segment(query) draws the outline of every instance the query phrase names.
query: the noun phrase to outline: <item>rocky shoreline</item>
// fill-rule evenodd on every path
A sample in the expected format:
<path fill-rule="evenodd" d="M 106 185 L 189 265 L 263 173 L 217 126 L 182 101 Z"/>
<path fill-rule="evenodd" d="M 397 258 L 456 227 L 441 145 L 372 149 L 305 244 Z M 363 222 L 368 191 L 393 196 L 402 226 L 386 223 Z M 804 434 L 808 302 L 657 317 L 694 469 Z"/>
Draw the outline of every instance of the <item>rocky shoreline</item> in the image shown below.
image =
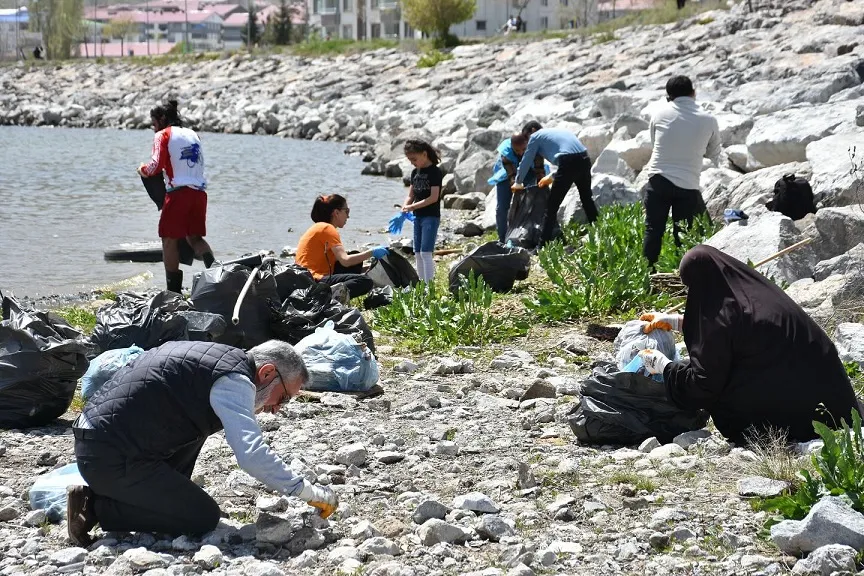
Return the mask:
<path fill-rule="evenodd" d="M 299 501 L 274 495 L 238 469 L 222 434 L 207 440 L 194 476 L 226 512 L 218 530 L 199 539 L 109 533 L 87 550 L 70 547 L 63 523 L 53 525 L 42 511 L 30 511 L 26 495 L 36 476 L 73 460 L 70 412 L 53 427 L 0 432 L 0 576 L 57 574 L 275 576 L 284 574 L 398 576 L 563 574 L 601 576 L 626 574 L 701 575 L 856 574 L 855 558 L 846 549 L 825 551 L 802 561 L 783 552 L 761 532 L 767 514 L 753 511 L 749 498 L 776 493 L 786 485 L 763 478 L 799 464 L 776 448 L 767 454 L 731 445 L 710 429 L 685 434 L 666 445 L 648 441 L 635 448 L 577 446 L 566 417 L 579 403 L 579 383 L 596 360 L 610 359 L 612 345 L 586 336 L 582 326 L 533 327 L 528 335 L 505 344 L 408 355 L 385 343 L 378 346 L 384 395 L 365 399 L 327 393 L 314 402 L 296 402 L 260 419 L 267 440 L 299 473 L 337 489 L 343 506 L 329 522 L 315 519 Z M 864 3 L 841 0 L 793 0 L 788 2 L 754 1 L 759 10 L 748 14 L 746 3 L 667 26 L 620 30 L 612 43 L 574 38 L 515 45 L 459 47 L 452 60 L 418 70 L 415 55 L 390 50 L 324 60 L 276 56 L 188 62 L 156 67 L 125 63 L 0 68 L 0 123 L 146 129 L 148 108 L 171 91 L 199 129 L 347 141 L 351 153 L 364 154 L 370 173 L 404 174 L 401 144 L 410 134 L 427 137 L 443 152 L 451 205 L 469 220 L 459 228 L 477 235 L 494 224 L 494 198 L 486 184 L 499 140 L 531 117 L 576 131 L 595 159 L 594 190 L 599 205 L 636 201 L 651 144 L 646 138 L 647 118 L 669 75 L 683 73 L 694 77 L 700 102 L 719 117 L 725 151 L 717 165 L 706 164 L 701 185 L 710 210 L 715 217 L 728 207 L 745 209 L 751 219 L 724 227 L 709 243 L 753 262 L 809 236 L 811 244 L 759 270 L 774 278 L 834 336 L 844 358 L 864 364 L 864 327 L 860 322 L 864 275 L 864 191 L 847 149 L 864 143 Z M 789 171 L 811 179 L 821 210 L 797 222 L 765 209 L 775 180 Z M 580 218 L 579 197 L 566 199 L 560 219 Z"/>

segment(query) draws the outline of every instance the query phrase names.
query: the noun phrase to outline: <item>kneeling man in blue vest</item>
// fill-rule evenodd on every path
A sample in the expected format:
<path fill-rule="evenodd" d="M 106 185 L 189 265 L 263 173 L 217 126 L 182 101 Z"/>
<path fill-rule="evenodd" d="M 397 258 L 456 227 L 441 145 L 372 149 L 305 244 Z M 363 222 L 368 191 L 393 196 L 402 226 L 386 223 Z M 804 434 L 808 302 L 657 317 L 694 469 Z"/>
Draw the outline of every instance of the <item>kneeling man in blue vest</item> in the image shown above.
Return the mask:
<path fill-rule="evenodd" d="M 221 515 L 219 506 L 205 491 L 191 480 L 195 462 L 207 437 L 222 430 L 241 468 L 271 489 L 301 499 L 318 509 L 324 519 L 338 508 L 338 499 L 330 487 L 315 485 L 293 472 L 265 442 L 255 416 L 260 411 L 276 412 L 280 405 L 299 393 L 310 377 L 302 360 L 290 344 L 273 339 L 247 351 L 212 342 L 170 342 L 146 352 L 112 378 L 89 401 L 73 425 L 77 461 L 80 473 L 88 485 L 68 487 L 67 516 L 69 536 L 77 545 L 86 546 L 93 542 L 90 532 L 98 522 L 103 531 L 127 531 L 201 535 L 216 528 Z"/>

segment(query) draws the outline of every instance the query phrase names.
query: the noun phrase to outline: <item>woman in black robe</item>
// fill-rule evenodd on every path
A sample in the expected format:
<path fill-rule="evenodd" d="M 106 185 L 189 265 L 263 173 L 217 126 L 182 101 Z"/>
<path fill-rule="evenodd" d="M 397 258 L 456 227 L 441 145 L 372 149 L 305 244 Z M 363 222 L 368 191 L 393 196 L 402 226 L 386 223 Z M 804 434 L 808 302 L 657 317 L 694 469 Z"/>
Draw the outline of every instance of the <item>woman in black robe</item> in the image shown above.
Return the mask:
<path fill-rule="evenodd" d="M 645 328 L 671 329 L 683 324 L 683 335 L 690 357 L 689 362 L 671 362 L 657 351 L 643 352 L 646 368 L 663 375 L 668 397 L 683 409 L 705 409 L 710 413 L 719 432 L 737 444 L 769 427 L 784 430 L 789 440 L 805 441 L 816 437 L 811 421 L 818 420 L 832 427 L 838 427 L 842 418 L 850 423 L 851 411 L 860 408 L 835 346 L 822 329 L 781 289 L 747 265 L 709 246 L 699 245 L 687 252 L 680 265 L 680 279 L 689 288 L 683 319 L 660 314 L 646 315 L 645 319 L 655 320 Z"/>

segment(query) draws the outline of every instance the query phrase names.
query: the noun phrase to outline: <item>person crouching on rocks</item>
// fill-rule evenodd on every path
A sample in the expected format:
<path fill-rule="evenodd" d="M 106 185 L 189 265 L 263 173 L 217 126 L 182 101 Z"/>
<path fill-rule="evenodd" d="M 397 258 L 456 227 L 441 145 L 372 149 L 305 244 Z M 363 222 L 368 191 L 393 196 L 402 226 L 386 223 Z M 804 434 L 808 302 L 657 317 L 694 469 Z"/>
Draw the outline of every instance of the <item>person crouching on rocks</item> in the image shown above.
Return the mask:
<path fill-rule="evenodd" d="M 413 212 L 415 217 L 414 226 L 414 242 L 413 246 L 416 257 L 417 270 L 420 281 L 426 283 L 433 282 L 435 274 L 434 251 L 441 218 L 441 191 L 443 183 L 443 175 L 438 165 L 440 161 L 439 155 L 430 144 L 422 140 L 407 140 L 404 145 L 404 154 L 414 167 L 411 174 L 409 192 L 402 207 L 402 212 Z"/>
<path fill-rule="evenodd" d="M 338 229 L 343 228 L 349 219 L 350 213 L 346 198 L 337 194 L 316 197 L 310 216 L 315 223 L 301 236 L 296 252 L 295 263 L 309 270 L 316 280 L 329 286 L 344 284 L 351 299 L 368 294 L 374 287 L 372 280 L 363 273 L 363 262 L 371 257 L 382 258 L 388 254 L 388 248 L 381 246 L 355 254 L 348 254 L 343 246 Z"/>
<path fill-rule="evenodd" d="M 89 531 L 98 523 L 104 531 L 147 532 L 202 535 L 216 528 L 220 517 L 219 505 L 190 478 L 197 458 L 208 436 L 223 430 L 241 468 L 273 490 L 305 500 L 326 518 L 338 508 L 338 499 L 330 488 L 314 485 L 294 473 L 264 441 L 255 414 L 262 411 L 275 412 L 281 404 L 296 396 L 309 379 L 307 368 L 290 344 L 272 339 L 247 351 L 225 345 L 207 342 L 170 342 L 141 354 L 130 367 L 118 373 L 91 398 L 73 425 L 78 470 L 88 485 L 68 487 L 67 516 L 69 537 L 79 546 L 88 546 L 92 540 Z"/>
<path fill-rule="evenodd" d="M 681 330 L 689 353 L 689 362 L 673 362 L 656 349 L 639 352 L 647 369 L 651 374 L 662 374 L 668 399 L 685 410 L 703 409 L 709 412 L 718 431 L 738 445 L 771 429 L 781 429 L 790 441 L 806 441 L 817 437 L 811 422 L 818 420 L 831 427 L 838 427 L 842 418 L 849 423 L 852 410 L 859 411 L 858 403 L 835 346 L 813 319 L 780 288 L 749 266 L 709 246 L 698 245 L 685 254 L 680 265 L 680 279 L 689 288 L 684 315 L 654 313 L 643 315 L 641 319 L 650 322 L 642 330 Z"/>
<path fill-rule="evenodd" d="M 182 127 L 177 100 L 170 100 L 165 104 L 154 107 L 150 112 L 153 129 L 156 133 L 154 140 L 151 161 L 138 167 L 138 174 L 145 178 L 164 174 L 167 192 L 158 227 L 159 236 L 162 240 L 163 260 L 166 275 L 167 289 L 180 294 L 182 288 L 183 274 L 180 269 L 179 240 L 185 238 L 196 254 L 209 269 L 215 260 L 209 244 L 205 241 L 207 200 L 203 150 L 198 135 L 192 129 Z"/>

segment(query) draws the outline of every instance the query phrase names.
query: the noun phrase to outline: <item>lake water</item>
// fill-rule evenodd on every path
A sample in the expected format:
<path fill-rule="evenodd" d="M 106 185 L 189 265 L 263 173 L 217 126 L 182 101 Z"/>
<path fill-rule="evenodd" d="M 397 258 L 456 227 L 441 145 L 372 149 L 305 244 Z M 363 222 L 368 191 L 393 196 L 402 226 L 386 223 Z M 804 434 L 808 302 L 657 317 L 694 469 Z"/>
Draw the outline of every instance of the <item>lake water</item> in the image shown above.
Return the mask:
<path fill-rule="evenodd" d="M 5 293 L 34 297 L 75 293 L 112 285 L 134 277 L 131 288 L 140 284 L 165 286 L 162 263 L 105 262 L 103 251 L 120 243 L 156 241 L 159 213 L 147 195 L 135 170 L 139 164 L 149 158 L 153 132 L 139 131 L 0 127 L 0 288 Z M 343 145 L 327 142 L 296 141 L 272 137 L 201 133 L 207 163 L 208 187 L 207 237 L 218 260 L 229 260 L 257 250 L 274 250 L 278 254 L 284 245 L 296 246 L 300 236 L 312 224 L 309 214 L 316 195 L 337 192 L 347 197 L 352 208 L 349 222 L 341 232 L 346 247 L 387 241 L 386 224 L 406 195 L 400 181 L 359 175 L 363 165 L 359 158 L 343 155 Z M 197 260 L 192 267 L 185 267 L 184 287 L 191 286 L 193 272 L 204 268 Z"/>

